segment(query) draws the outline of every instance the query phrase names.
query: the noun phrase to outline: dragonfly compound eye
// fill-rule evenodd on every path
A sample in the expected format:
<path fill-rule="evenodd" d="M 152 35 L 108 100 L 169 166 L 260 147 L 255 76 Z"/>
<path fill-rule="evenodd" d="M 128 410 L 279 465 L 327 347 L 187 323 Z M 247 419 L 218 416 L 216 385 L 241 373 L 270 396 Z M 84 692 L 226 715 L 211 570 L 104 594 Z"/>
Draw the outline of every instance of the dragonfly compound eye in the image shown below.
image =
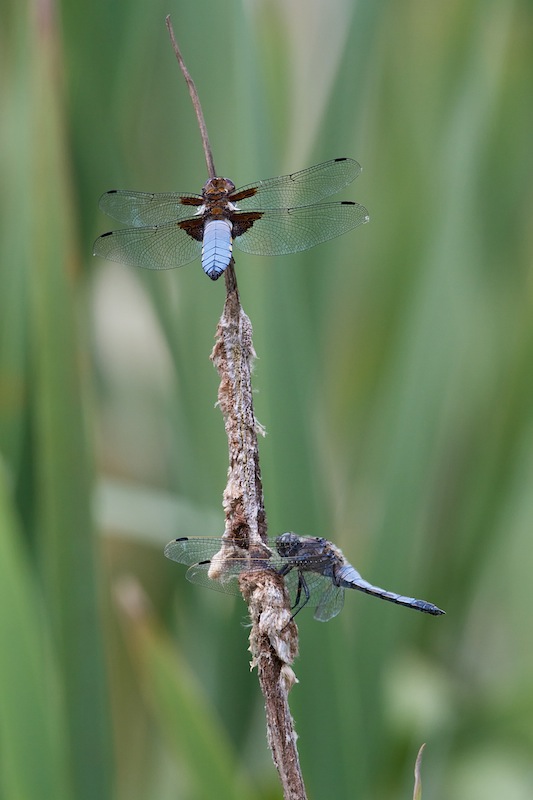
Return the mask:
<path fill-rule="evenodd" d="M 280 556 L 287 557 L 296 556 L 301 548 L 301 537 L 299 537 L 295 534 L 291 532 L 288 532 L 283 534 L 276 539 L 276 547 Z"/>

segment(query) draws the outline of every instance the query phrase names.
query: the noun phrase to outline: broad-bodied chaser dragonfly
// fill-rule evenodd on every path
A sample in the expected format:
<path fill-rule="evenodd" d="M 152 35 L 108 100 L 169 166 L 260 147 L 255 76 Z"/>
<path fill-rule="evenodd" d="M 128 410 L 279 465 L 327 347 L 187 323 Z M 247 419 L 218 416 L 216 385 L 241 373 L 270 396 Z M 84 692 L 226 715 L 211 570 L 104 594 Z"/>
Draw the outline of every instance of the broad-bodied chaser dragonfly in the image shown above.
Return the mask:
<path fill-rule="evenodd" d="M 352 202 L 319 203 L 322 199 L 338 192 L 360 174 L 361 166 L 350 158 L 338 158 L 289 175 L 261 181 L 236 189 L 231 180 L 218 177 L 208 180 L 200 194 L 161 193 L 157 194 L 119 190 L 108 191 L 101 196 L 99 204 L 102 211 L 120 222 L 134 227 L 102 234 L 94 243 L 93 254 L 114 261 L 154 270 L 180 267 L 194 260 L 201 253 L 203 270 L 213 280 L 217 280 L 231 261 L 233 241 L 243 252 L 272 256 L 302 251 L 340 235 L 369 220 L 368 212 L 362 205 Z"/>
<path fill-rule="evenodd" d="M 264 551 L 253 556 L 232 543 L 213 538 L 179 538 L 166 545 L 164 554 L 170 559 L 189 566 L 186 576 L 190 581 L 231 594 L 239 594 L 239 576 L 246 572 L 274 570 L 284 578 L 291 598 L 293 617 L 310 602 L 314 609 L 314 618 L 320 621 L 327 621 L 339 614 L 343 606 L 345 589 L 355 589 L 391 602 L 433 615 L 441 615 L 445 612 L 431 603 L 384 590 L 367 582 L 346 559 L 340 549 L 324 538 L 306 537 L 287 532 L 274 539 L 269 539 Z"/>

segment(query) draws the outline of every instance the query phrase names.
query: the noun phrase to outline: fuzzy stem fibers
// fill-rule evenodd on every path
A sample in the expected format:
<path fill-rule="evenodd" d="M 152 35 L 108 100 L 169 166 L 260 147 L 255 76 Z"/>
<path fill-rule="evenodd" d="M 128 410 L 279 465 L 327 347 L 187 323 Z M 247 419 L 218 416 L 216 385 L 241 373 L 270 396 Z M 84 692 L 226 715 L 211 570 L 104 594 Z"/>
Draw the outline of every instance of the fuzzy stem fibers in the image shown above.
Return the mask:
<path fill-rule="evenodd" d="M 220 376 L 218 403 L 223 414 L 229 449 L 228 479 L 223 499 L 226 524 L 222 548 L 216 560 L 219 567 L 226 554 L 230 560 L 235 545 L 252 553 L 265 549 L 267 527 L 260 470 L 257 432 L 264 433 L 254 414 L 251 376 L 255 355 L 252 339 L 252 326 L 241 305 L 232 261 L 226 271 L 226 299 L 222 315 L 218 324 L 211 358 Z M 261 689 L 265 699 L 268 742 L 283 786 L 285 800 L 305 800 L 306 796 L 296 745 L 297 737 L 288 703 L 288 693 L 296 679 L 291 665 L 298 652 L 298 637 L 296 625 L 291 618 L 290 602 L 283 579 L 273 570 L 253 571 L 241 575 L 240 589 L 248 605 L 251 620 L 250 647 L 252 667 L 257 667 Z"/>

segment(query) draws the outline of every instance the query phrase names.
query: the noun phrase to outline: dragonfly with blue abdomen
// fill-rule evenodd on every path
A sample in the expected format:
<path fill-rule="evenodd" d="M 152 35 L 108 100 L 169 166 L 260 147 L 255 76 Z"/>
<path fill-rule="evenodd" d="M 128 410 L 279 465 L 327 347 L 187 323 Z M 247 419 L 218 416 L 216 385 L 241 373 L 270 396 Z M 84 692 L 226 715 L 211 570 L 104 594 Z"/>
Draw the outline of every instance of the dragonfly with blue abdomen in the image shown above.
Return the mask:
<path fill-rule="evenodd" d="M 231 180 L 218 177 L 209 179 L 200 194 L 163 193 L 157 194 L 120 190 L 107 191 L 100 199 L 100 209 L 112 218 L 132 227 L 103 234 L 94 243 L 93 254 L 110 260 L 154 270 L 184 266 L 202 254 L 202 268 L 212 280 L 217 280 L 231 261 L 233 243 L 244 252 L 257 255 L 279 255 L 299 252 L 336 237 L 368 221 L 368 212 L 362 205 L 347 201 L 324 203 L 319 201 L 343 189 L 361 173 L 361 167 L 354 159 L 338 158 L 292 174 L 261 181 L 236 189 Z"/>
<path fill-rule="evenodd" d="M 244 574 L 258 571 L 273 570 L 284 579 L 291 598 L 293 617 L 303 608 L 309 604 L 314 608 L 314 618 L 320 621 L 327 621 L 339 614 L 343 606 L 345 589 L 355 589 L 394 603 L 436 616 L 446 613 L 433 604 L 426 601 L 394 593 L 373 585 L 364 579 L 346 559 L 340 549 L 324 538 L 299 536 L 291 532 L 287 532 L 250 552 L 227 540 L 200 537 L 176 539 L 166 545 L 164 553 L 170 559 L 189 566 L 186 576 L 190 581 L 232 594 L 240 594 L 239 577 Z"/>

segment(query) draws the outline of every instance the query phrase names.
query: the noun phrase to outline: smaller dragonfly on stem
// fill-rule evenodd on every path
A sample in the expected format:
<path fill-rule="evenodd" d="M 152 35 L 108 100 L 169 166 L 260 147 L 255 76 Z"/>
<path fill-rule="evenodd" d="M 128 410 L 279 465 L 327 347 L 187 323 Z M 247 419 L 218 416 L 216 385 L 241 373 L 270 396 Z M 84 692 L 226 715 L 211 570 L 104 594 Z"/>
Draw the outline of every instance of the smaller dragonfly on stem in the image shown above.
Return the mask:
<path fill-rule="evenodd" d="M 203 270 L 213 280 L 217 280 L 231 262 L 233 242 L 241 250 L 250 254 L 274 256 L 302 251 L 343 234 L 369 220 L 368 212 L 362 205 L 347 201 L 324 203 L 318 202 L 339 191 L 360 175 L 361 167 L 354 159 L 338 158 L 292 174 L 260 181 L 237 189 L 231 180 L 219 177 L 209 179 L 200 194 L 163 193 L 155 194 L 134 191 L 112 190 L 103 194 L 99 204 L 102 211 L 116 220 L 132 227 L 103 234 L 94 243 L 93 254 L 114 261 L 153 270 L 181 267 L 201 255 Z"/>
<path fill-rule="evenodd" d="M 240 594 L 239 577 L 249 572 L 272 570 L 284 578 L 291 598 L 293 617 L 303 608 L 309 604 L 314 608 L 314 618 L 320 621 L 327 621 L 340 613 L 344 603 L 345 589 L 353 589 L 435 616 L 445 614 L 443 610 L 429 602 L 391 592 L 371 584 L 363 578 L 346 559 L 339 548 L 324 538 L 299 536 L 290 531 L 276 538 L 269 539 L 262 552 L 247 552 L 233 543 L 214 538 L 179 538 L 166 545 L 164 553 L 170 559 L 189 566 L 186 576 L 189 581 L 231 594 Z"/>

